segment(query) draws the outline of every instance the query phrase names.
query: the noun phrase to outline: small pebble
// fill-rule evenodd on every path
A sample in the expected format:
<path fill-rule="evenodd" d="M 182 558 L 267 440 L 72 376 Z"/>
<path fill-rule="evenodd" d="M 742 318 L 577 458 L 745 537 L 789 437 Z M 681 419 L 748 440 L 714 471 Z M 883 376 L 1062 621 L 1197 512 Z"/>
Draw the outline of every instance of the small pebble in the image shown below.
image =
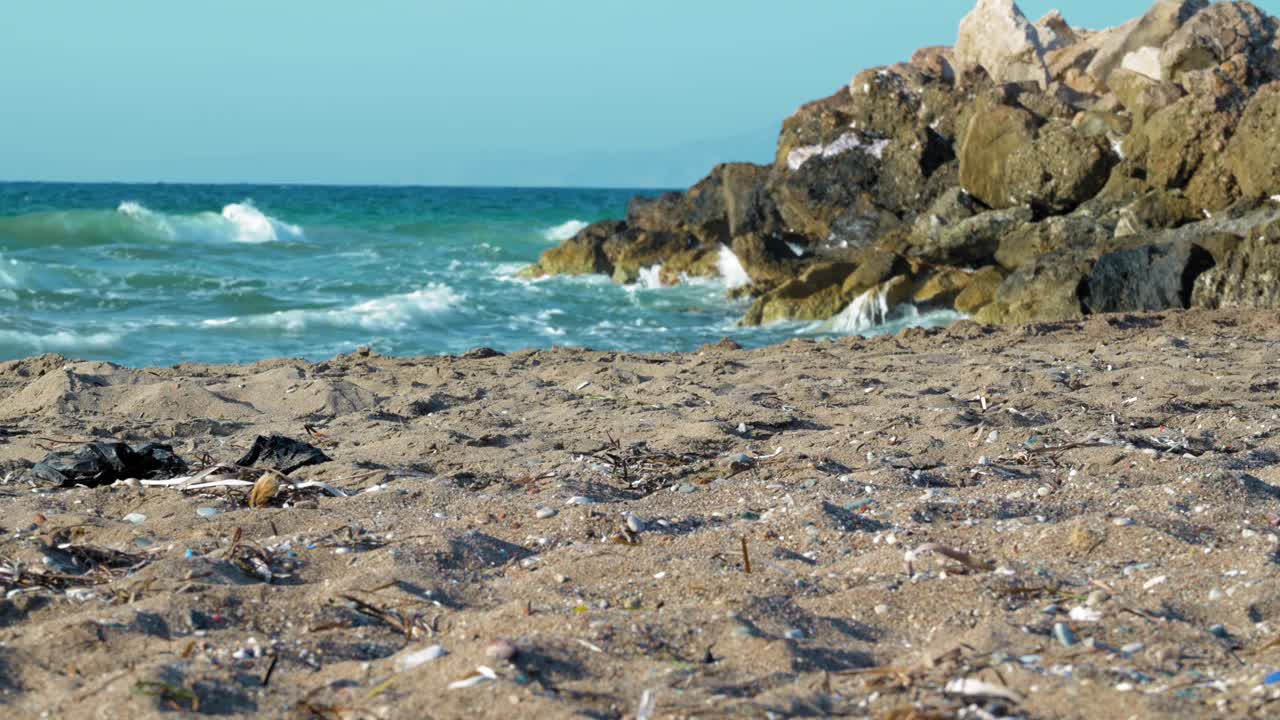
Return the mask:
<path fill-rule="evenodd" d="M 1147 580 L 1143 585 L 1143 590 L 1148 591 L 1168 581 L 1168 577 L 1161 575 Z"/>
<path fill-rule="evenodd" d="M 221 512 L 217 509 L 212 507 L 198 507 L 195 512 L 199 517 L 206 518 L 212 518 L 216 516 Z"/>
<path fill-rule="evenodd" d="M 1113 518 L 1112 523 L 1117 526 L 1124 527 L 1132 526 L 1134 522 L 1131 518 L 1123 517 Z"/>
<path fill-rule="evenodd" d="M 129 513 L 123 517 L 123 521 L 133 524 L 140 524 L 146 521 L 146 515 L 139 513 Z"/>
<path fill-rule="evenodd" d="M 1225 625 L 1221 624 L 1215 624 L 1209 628 L 1210 634 L 1222 639 L 1230 639 L 1231 636 L 1229 631 Z"/>
<path fill-rule="evenodd" d="M 796 628 L 791 628 L 784 632 L 784 637 L 789 640 L 801 640 L 805 638 L 805 634 L 803 630 Z"/>
<path fill-rule="evenodd" d="M 1135 655 L 1145 649 L 1144 643 L 1138 642 L 1134 642 L 1122 646 L 1121 651 L 1123 654 L 1130 655 Z"/>
<path fill-rule="evenodd" d="M 548 519 L 555 516 L 558 511 L 553 508 L 547 507 L 539 507 L 536 512 L 536 517 L 540 519 Z"/>
<path fill-rule="evenodd" d="M 1087 605 L 1094 607 L 1101 605 L 1111 598 L 1108 592 L 1099 589 L 1089 593 L 1086 600 Z"/>
<path fill-rule="evenodd" d="M 1222 600 L 1225 596 L 1224 592 L 1218 588 L 1214 588 L 1209 591 L 1208 598 L 1211 602 Z"/>
<path fill-rule="evenodd" d="M 639 517 L 631 513 L 626 513 L 625 520 L 627 528 L 633 532 L 638 533 L 644 532 L 646 528 L 646 523 Z"/>
<path fill-rule="evenodd" d="M 1040 486 L 1036 492 L 1037 496 L 1043 498 L 1048 496 L 1051 492 L 1050 488 L 1046 486 Z"/>
<path fill-rule="evenodd" d="M 689 484 L 682 484 L 679 488 L 679 492 L 688 494 L 696 492 L 697 488 L 693 485 Z"/>
<path fill-rule="evenodd" d="M 585 496 L 573 496 L 566 501 L 566 505 L 584 505 L 593 504 L 593 500 Z"/>
<path fill-rule="evenodd" d="M 874 606 L 874 611 L 876 615 L 884 615 L 888 613 L 890 609 L 888 605 L 884 604 L 878 604 Z"/>
<path fill-rule="evenodd" d="M 503 639 L 499 639 L 494 641 L 486 648 L 485 652 L 486 656 L 494 660 L 503 661 L 510 661 L 518 654 L 518 650 L 514 644 L 507 640 Z"/>

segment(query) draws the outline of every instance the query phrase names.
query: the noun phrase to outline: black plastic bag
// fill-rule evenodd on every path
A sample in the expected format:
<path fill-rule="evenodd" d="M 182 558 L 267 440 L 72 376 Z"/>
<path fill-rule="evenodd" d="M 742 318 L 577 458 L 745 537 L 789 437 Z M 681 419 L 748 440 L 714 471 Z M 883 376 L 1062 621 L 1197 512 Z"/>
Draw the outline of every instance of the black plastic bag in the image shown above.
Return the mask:
<path fill-rule="evenodd" d="M 132 478 L 145 479 L 176 476 L 187 471 L 187 465 L 168 445 L 151 443 L 135 448 L 121 442 L 93 442 L 85 445 L 74 451 L 51 453 L 27 472 L 28 476 L 39 484 L 68 486 L 81 485 L 92 487 L 108 485 L 120 480 Z"/>
<path fill-rule="evenodd" d="M 274 469 L 286 474 L 305 466 L 330 462 L 331 458 L 319 449 L 309 444 L 277 434 L 269 436 L 258 436 L 249 452 L 235 464 L 249 468 L 254 466 Z"/>

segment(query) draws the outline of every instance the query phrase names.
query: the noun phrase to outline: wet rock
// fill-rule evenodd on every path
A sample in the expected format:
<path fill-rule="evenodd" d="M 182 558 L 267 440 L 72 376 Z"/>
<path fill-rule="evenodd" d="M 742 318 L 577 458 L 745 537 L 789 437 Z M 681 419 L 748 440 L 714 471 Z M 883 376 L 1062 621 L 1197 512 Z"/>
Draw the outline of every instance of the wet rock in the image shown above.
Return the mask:
<path fill-rule="evenodd" d="M 1152 244 L 1105 254 L 1094 265 L 1080 291 L 1081 300 L 1087 311 L 1093 313 L 1154 311 L 1189 308 L 1191 304 L 1193 287 L 1199 275 L 1214 265 L 1213 257 L 1201 247 L 1185 241 L 1172 243 Z"/>
<path fill-rule="evenodd" d="M 843 283 L 856 269 L 855 264 L 838 262 L 820 262 L 812 264 L 799 276 L 784 283 L 758 300 L 744 322 L 748 324 L 765 324 L 783 319 L 806 320 L 825 320 L 836 314 L 849 302 L 843 290 Z"/>
<path fill-rule="evenodd" d="M 990 261 L 995 255 L 1000 246 L 1002 238 L 1015 229 L 1031 222 L 1034 216 L 1030 207 L 1014 207 L 985 212 L 950 225 L 944 225 L 922 238 L 913 238 L 910 254 L 933 263 L 952 264 L 982 264 Z"/>
<path fill-rule="evenodd" d="M 961 66 L 982 66 L 996 82 L 1034 82 L 1043 87 L 1048 85 L 1048 71 L 1043 58 L 1043 49 L 1036 29 L 1022 13 L 1013 0 L 979 0 L 975 8 L 961 21 L 959 37 L 955 47 L 956 62 Z"/>
<path fill-rule="evenodd" d="M 1005 277 L 1004 271 L 995 266 L 986 266 L 973 273 L 964 289 L 955 299 L 954 306 L 956 311 L 966 315 L 972 315 L 995 300 L 997 292 Z"/>
<path fill-rule="evenodd" d="M 599 274 L 612 274 L 613 269 L 604 252 L 604 242 L 619 233 L 626 227 L 624 223 L 617 221 L 602 221 L 589 226 L 573 237 L 559 245 L 544 252 L 531 274 L 562 275 Z"/>

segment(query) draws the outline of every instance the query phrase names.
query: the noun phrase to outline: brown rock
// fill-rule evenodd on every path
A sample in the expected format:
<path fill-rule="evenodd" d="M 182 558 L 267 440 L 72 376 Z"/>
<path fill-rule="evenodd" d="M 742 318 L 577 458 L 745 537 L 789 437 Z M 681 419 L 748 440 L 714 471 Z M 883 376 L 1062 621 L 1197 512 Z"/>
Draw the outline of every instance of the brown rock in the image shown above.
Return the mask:
<path fill-rule="evenodd" d="M 978 270 L 971 275 L 967 284 L 955 299 L 954 306 L 957 312 L 971 316 L 993 302 L 1000 286 L 1004 280 L 1005 275 L 1001 269 L 995 266 L 987 266 Z"/>
<path fill-rule="evenodd" d="M 1241 192 L 1245 197 L 1260 198 L 1280 194 L 1280 81 L 1262 87 L 1249 103 L 1228 145 L 1226 164 L 1238 181 Z"/>

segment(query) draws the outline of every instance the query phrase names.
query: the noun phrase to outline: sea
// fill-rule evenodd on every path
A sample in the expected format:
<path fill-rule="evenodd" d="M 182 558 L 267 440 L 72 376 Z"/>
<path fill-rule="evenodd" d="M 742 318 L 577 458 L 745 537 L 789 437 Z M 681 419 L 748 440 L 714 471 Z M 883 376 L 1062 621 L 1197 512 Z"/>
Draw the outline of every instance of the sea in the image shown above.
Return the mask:
<path fill-rule="evenodd" d="M 748 280 L 729 248 L 720 251 L 722 278 L 662 286 L 655 267 L 625 286 L 599 276 L 526 279 L 519 274 L 545 251 L 595 220 L 623 217 L 632 196 L 658 194 L 661 190 L 0 183 L 0 361 L 50 353 L 140 367 L 192 362 L 242 363 L 283 356 L 319 360 L 367 346 L 386 356 L 457 354 L 483 345 L 500 351 L 561 346 L 640 352 L 689 351 L 727 336 L 750 348 L 795 338 L 888 333 L 913 325 L 944 325 L 959 317 L 949 312 L 922 313 L 909 306 L 889 308 L 869 297 L 831 321 L 781 323 L 755 329 L 737 326 L 750 302 L 727 299 L 727 290 Z"/>

